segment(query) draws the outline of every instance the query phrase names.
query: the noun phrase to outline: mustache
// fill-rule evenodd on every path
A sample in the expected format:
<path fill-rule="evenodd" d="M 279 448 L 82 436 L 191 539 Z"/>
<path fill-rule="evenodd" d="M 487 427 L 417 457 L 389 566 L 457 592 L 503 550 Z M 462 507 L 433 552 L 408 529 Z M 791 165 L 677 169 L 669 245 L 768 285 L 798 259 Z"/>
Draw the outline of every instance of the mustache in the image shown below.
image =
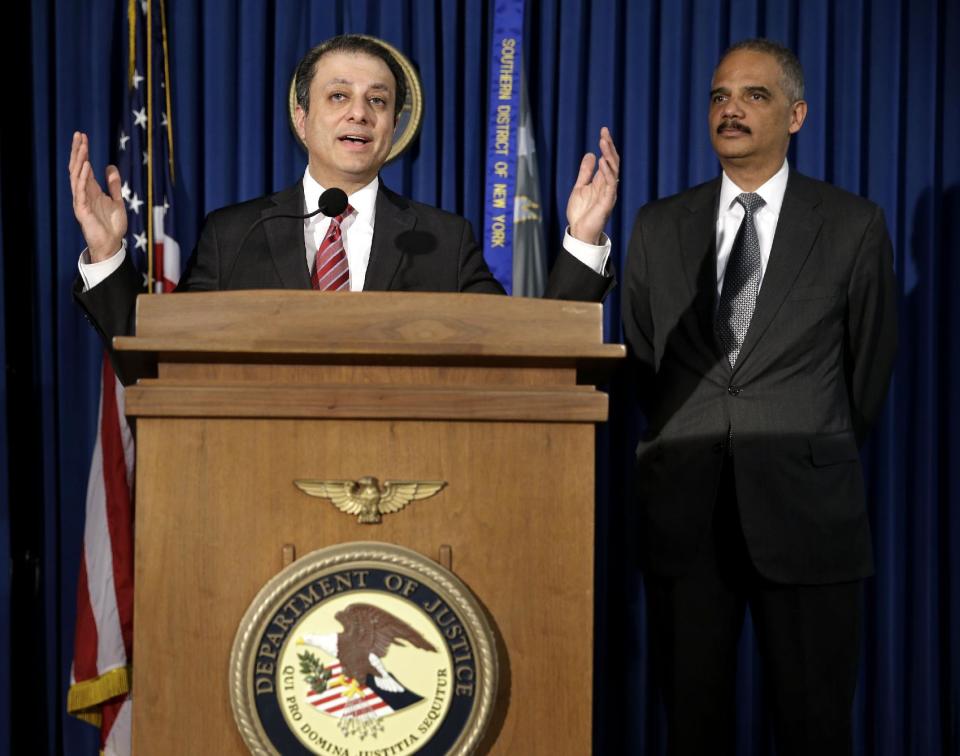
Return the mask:
<path fill-rule="evenodd" d="M 733 129 L 749 134 L 753 133 L 750 128 L 736 119 L 725 119 L 717 126 L 717 133 L 727 129 Z"/>

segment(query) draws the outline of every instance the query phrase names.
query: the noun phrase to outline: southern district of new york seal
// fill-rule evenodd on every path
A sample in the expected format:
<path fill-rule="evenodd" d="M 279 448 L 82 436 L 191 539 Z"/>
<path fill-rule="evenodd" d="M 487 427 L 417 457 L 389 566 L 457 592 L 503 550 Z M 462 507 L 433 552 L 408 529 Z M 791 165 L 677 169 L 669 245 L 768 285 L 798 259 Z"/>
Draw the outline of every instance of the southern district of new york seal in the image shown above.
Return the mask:
<path fill-rule="evenodd" d="M 230 674 L 231 701 L 237 726 L 252 754 L 335 754 L 339 756 L 398 756 L 402 754 L 468 754 L 477 746 L 493 711 L 497 669 L 494 637 L 478 603 L 466 587 L 448 570 L 411 550 L 382 543 L 354 542 L 318 550 L 291 564 L 263 586 L 240 623 L 231 653 Z"/>

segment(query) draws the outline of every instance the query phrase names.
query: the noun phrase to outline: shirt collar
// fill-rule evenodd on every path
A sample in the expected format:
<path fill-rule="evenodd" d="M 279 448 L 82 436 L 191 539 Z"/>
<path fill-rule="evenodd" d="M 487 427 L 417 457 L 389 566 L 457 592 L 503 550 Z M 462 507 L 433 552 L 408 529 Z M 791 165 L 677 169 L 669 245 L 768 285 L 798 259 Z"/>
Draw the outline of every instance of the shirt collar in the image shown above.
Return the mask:
<path fill-rule="evenodd" d="M 754 192 L 760 195 L 765 203 L 763 209 L 769 210 L 778 218 L 786 189 L 789 172 L 788 161 L 785 159 L 780 169 L 769 179 Z M 719 207 L 721 215 L 728 212 L 733 208 L 737 196 L 743 192 L 724 171 L 722 178 Z"/>
<path fill-rule="evenodd" d="M 376 200 L 379 188 L 379 176 L 375 176 L 372 181 L 354 193 L 348 196 L 348 203 L 357 212 L 353 223 L 363 223 L 373 229 L 376 204 Z M 325 189 L 313 178 L 307 167 L 302 180 L 306 212 L 309 212 L 316 209 L 321 195 Z"/>

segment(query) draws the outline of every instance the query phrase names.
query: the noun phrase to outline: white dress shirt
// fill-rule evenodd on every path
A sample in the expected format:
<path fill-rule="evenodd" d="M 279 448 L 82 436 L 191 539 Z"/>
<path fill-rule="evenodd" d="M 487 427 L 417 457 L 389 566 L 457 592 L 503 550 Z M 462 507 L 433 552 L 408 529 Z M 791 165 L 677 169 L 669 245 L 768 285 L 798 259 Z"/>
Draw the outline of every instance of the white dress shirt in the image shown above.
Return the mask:
<path fill-rule="evenodd" d="M 342 221 L 341 228 L 342 240 L 350 272 L 350 291 L 362 290 L 369 261 L 373 236 L 377 195 L 379 188 L 379 177 L 375 177 L 371 182 L 348 197 L 348 204 L 356 211 Z M 321 213 L 304 221 L 304 235 L 307 271 L 313 272 L 317 251 L 330 225 L 331 218 Z M 325 190 L 306 170 L 303 179 L 305 208 L 304 213 L 311 212 L 317 208 L 320 196 Z"/>
<path fill-rule="evenodd" d="M 763 198 L 765 204 L 753 214 L 760 248 L 761 258 L 760 287 L 767 267 L 779 216 L 787 184 L 789 169 L 786 159 L 779 170 L 754 192 Z M 726 268 L 734 241 L 745 214 L 744 208 L 736 199 L 739 194 L 745 193 L 723 172 L 718 215 L 716 224 L 717 274 L 717 287 L 718 297 L 721 292 Z"/>
<path fill-rule="evenodd" d="M 369 261 L 375 223 L 376 201 L 379 188 L 379 177 L 375 177 L 371 182 L 348 197 L 348 203 L 357 211 L 343 221 L 341 227 L 343 243 L 350 272 L 350 291 L 362 290 Z M 574 238 L 566 228 L 563 244 L 564 249 L 581 262 L 599 274 L 606 275 L 611 246 L 610 239 L 602 233 L 600 245 L 593 245 Z M 104 261 L 91 263 L 86 248 L 81 254 L 77 265 L 86 291 L 100 283 L 119 268 L 127 253 L 125 240 L 116 254 Z M 308 271 L 312 271 L 317 251 L 330 223 L 329 217 L 320 214 L 304 221 L 305 262 Z M 305 213 L 317 208 L 319 198 L 324 189 L 305 169 L 303 180 Z"/>

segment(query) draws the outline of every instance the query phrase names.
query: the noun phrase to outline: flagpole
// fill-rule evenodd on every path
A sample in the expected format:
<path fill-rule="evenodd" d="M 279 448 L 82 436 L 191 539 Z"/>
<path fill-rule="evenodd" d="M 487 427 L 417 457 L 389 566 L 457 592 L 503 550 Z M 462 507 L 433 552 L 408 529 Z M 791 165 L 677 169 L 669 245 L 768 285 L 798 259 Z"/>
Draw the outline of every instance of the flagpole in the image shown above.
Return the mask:
<path fill-rule="evenodd" d="M 136 32 L 136 0 L 129 0 L 127 9 L 128 31 L 128 77 L 127 84 L 128 88 L 133 86 L 135 70 Z"/>
<path fill-rule="evenodd" d="M 152 139 L 153 125 L 152 98 L 153 93 L 152 46 L 152 11 L 151 0 L 145 0 L 146 30 L 146 77 L 147 93 L 146 102 L 147 124 L 147 163 L 146 167 L 147 181 L 147 293 L 153 293 L 154 271 L 153 184 Z"/>
<path fill-rule="evenodd" d="M 174 145 L 172 127 L 172 97 L 171 92 L 172 86 L 169 71 L 169 60 L 165 6 L 165 0 L 159 0 L 160 5 L 163 55 L 166 114 L 166 121 L 168 152 L 168 160 L 171 185 L 175 184 L 174 161 Z"/>

